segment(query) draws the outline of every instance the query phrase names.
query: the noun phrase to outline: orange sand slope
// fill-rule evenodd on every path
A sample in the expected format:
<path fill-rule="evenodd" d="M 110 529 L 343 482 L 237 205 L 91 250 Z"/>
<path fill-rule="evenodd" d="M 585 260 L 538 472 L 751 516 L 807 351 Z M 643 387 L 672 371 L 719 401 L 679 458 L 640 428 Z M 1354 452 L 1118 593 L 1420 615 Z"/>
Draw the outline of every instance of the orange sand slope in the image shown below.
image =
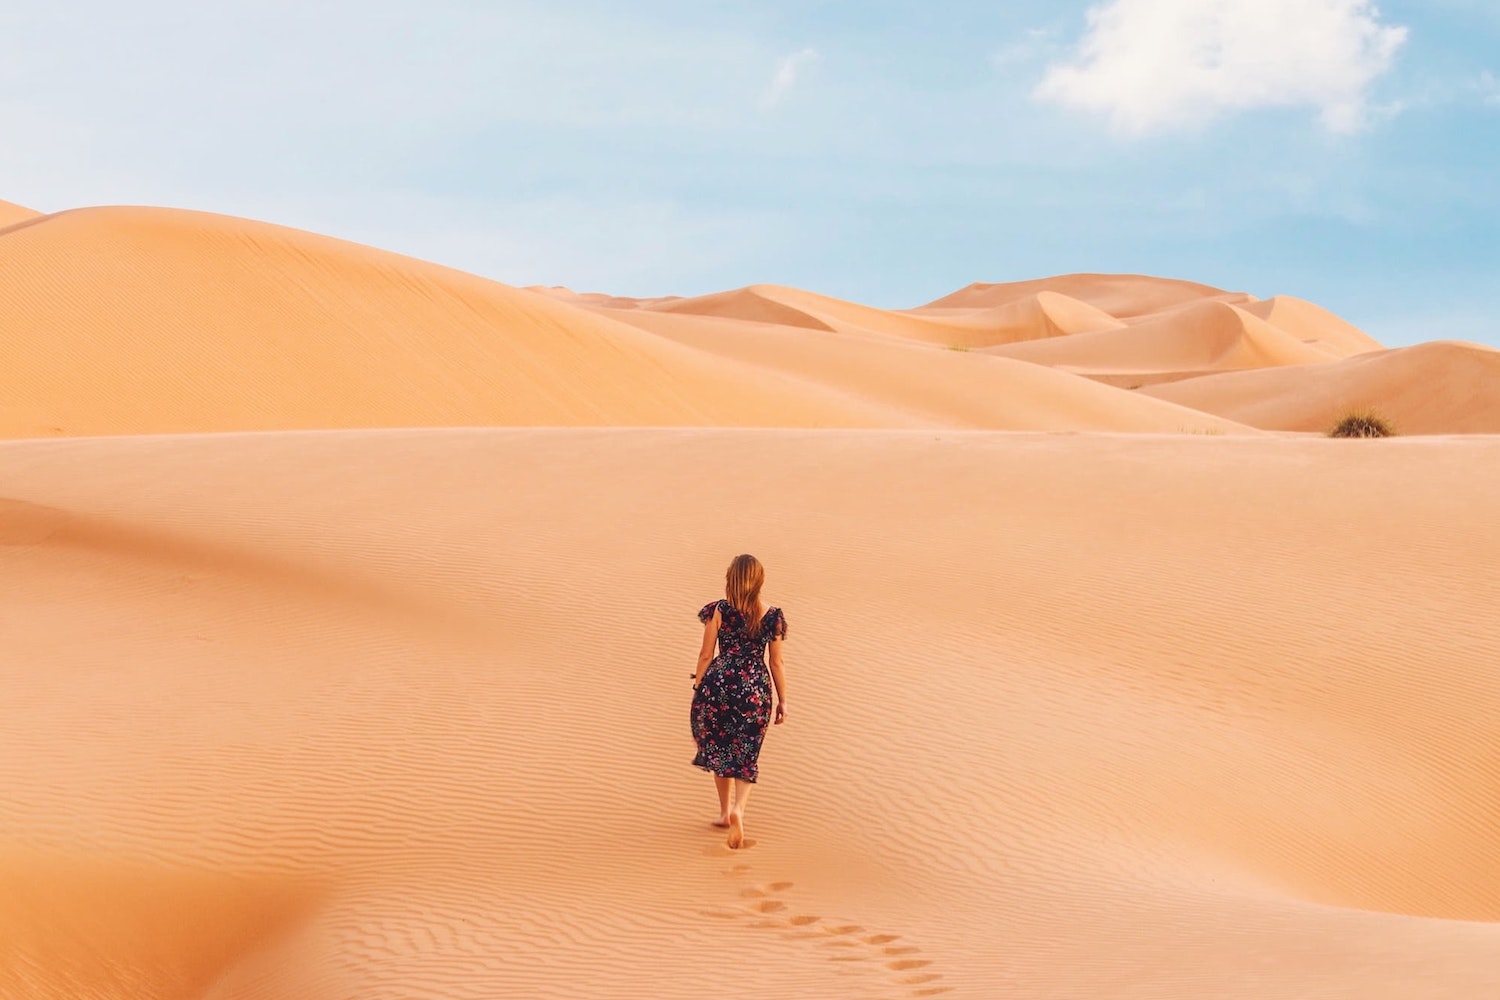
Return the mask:
<path fill-rule="evenodd" d="M 975 285 L 919 309 L 889 312 L 781 286 L 759 285 L 693 298 L 630 299 L 547 288 L 539 292 L 733 361 L 768 368 L 848 394 L 872 396 L 900 411 L 952 428 L 1224 432 L 1245 433 L 1245 426 L 1205 427 L 1159 411 L 1133 410 L 1116 395 L 1093 396 L 1077 379 L 1128 391 L 1220 372 L 1293 371 L 1292 380 L 1326 363 L 1384 350 L 1372 337 L 1315 304 L 1283 295 L 1265 300 L 1187 282 L 1130 275 L 1066 275 L 1006 285 Z M 1392 393 L 1431 391 L 1421 371 L 1392 371 L 1385 383 Z M 1021 361 L 1076 378 L 1043 380 L 1033 369 L 983 367 L 983 355 Z M 1193 394 L 1141 393 L 1225 417 L 1230 412 Z M 901 343 L 922 348 L 949 347 L 964 357 L 961 363 L 894 350 Z M 1423 433 L 1455 433 L 1473 429 L 1473 419 L 1422 423 Z M 1500 379 L 1489 379 L 1475 391 L 1500 397 Z M 1256 427 L 1285 430 L 1288 424 L 1260 422 Z M 1246 386 L 1274 384 L 1268 375 Z"/>
<path fill-rule="evenodd" d="M 524 290 L 385 252 L 261 223 L 185 211 L 114 208 L 64 212 L 0 234 L 0 317 L 11 363 L 0 371 L 0 434 L 13 437 L 211 431 L 462 425 L 678 425 L 1252 432 L 1220 418 L 1026 367 L 976 359 L 956 379 L 996 400 L 977 406 L 965 397 L 948 404 L 933 380 L 959 369 L 926 341 L 948 339 L 944 324 L 789 290 L 727 295 L 739 311 L 807 334 L 836 329 L 861 335 L 842 348 L 812 347 L 794 364 L 719 349 L 702 337 L 670 336 L 639 318 L 689 311 L 658 302 L 611 309 L 601 297 Z M 849 379 L 844 363 L 881 370 L 893 376 L 878 384 Z M 890 353 L 889 347 L 923 347 L 931 357 Z M 712 316 L 697 315 L 707 334 L 721 333 Z"/>
<path fill-rule="evenodd" d="M 1480 345 L 1460 342 L 1436 342 L 1363 355 L 1342 361 L 1318 365 L 1207 376 L 1142 390 L 1152 395 L 1269 430 L 1326 431 L 1349 413 L 1374 412 L 1391 423 L 1398 434 L 1500 433 L 1500 351 Z"/>
<path fill-rule="evenodd" d="M 732 319 L 637 310 L 614 313 L 620 320 L 725 359 L 727 363 L 751 365 L 824 386 L 839 393 L 875 399 L 928 425 L 952 428 L 1075 431 L 1128 431 L 1154 433 L 1255 433 L 1249 427 L 1173 404 L 1168 408 L 1159 401 L 1037 365 L 880 339 L 851 338 L 840 333 Z"/>
<path fill-rule="evenodd" d="M 262 223 L 174 210 L 115 208 L 72 211 L 0 234 L 0 318 L 10 362 L 0 373 L 7 436 L 78 435 L 364 426 L 678 424 L 805 426 L 909 426 L 877 401 L 840 396 L 700 354 L 554 299 L 393 254 Z"/>
<path fill-rule="evenodd" d="M 1 670 L 0 996 L 237 1000 L 513 996 L 694 998 L 721 994 L 742 959 L 748 997 L 811 997 L 1464 998 L 1500 996 L 1500 756 L 1497 749 L 1500 439 L 1476 437 L 1366 443 L 1313 439 L 1016 435 L 940 432 L 669 430 L 447 430 L 91 439 L 0 443 Z M 789 723 L 770 733 L 750 817 L 751 851 L 728 852 L 710 826 L 711 783 L 688 765 L 687 678 L 700 633 L 692 611 L 716 595 L 726 557 L 747 548 L 768 562 L 772 600 L 788 608 Z M 715 475 L 728 456 L 754 476 Z"/>
<path fill-rule="evenodd" d="M 1136 376 L 1141 382 L 1211 370 L 1230 370 L 1320 363 L 1349 352 L 1335 353 L 1340 345 L 1319 347 L 1303 341 L 1242 308 L 1219 301 L 1205 300 L 1148 318 L 1126 327 L 1067 337 L 988 348 L 987 352 L 1036 363 L 1063 367 L 1070 371 L 1107 376 Z"/>
<path fill-rule="evenodd" d="M 882 310 L 791 288 L 761 285 L 689 299 L 594 302 L 598 305 L 768 323 L 792 327 L 889 337 L 955 348 L 963 348 L 1118 327 L 1124 324 L 1101 310 L 1054 292 L 1044 292 L 991 308 L 893 311 Z"/>
<path fill-rule="evenodd" d="M 41 214 L 31 209 L 5 201 L 0 201 L 0 231 L 16 224 L 39 218 Z"/>

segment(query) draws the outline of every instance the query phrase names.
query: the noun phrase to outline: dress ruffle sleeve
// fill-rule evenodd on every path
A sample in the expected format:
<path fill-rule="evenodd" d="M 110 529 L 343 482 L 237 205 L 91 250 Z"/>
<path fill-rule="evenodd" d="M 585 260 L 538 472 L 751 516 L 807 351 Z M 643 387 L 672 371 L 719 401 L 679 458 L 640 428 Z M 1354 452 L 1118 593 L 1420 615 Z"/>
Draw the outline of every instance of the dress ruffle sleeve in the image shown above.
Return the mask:
<path fill-rule="evenodd" d="M 706 605 L 698 612 L 698 616 L 701 622 L 707 623 L 718 608 L 720 602 L 716 601 Z"/>
<path fill-rule="evenodd" d="M 772 641 L 785 639 L 788 629 L 784 613 L 780 608 L 775 608 L 769 613 L 775 617 L 771 624 L 770 637 Z"/>

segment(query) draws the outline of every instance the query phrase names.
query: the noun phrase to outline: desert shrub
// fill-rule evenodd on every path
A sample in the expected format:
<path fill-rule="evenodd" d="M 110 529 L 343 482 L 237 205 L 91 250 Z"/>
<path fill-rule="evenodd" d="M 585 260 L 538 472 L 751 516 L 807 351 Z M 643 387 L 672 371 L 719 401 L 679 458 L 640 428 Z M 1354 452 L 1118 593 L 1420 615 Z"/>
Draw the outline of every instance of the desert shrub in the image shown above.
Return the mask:
<path fill-rule="evenodd" d="M 1370 411 L 1351 412 L 1342 417 L 1329 432 L 1328 436 L 1334 438 L 1380 438 L 1393 436 L 1395 432 L 1390 423 L 1375 413 Z"/>

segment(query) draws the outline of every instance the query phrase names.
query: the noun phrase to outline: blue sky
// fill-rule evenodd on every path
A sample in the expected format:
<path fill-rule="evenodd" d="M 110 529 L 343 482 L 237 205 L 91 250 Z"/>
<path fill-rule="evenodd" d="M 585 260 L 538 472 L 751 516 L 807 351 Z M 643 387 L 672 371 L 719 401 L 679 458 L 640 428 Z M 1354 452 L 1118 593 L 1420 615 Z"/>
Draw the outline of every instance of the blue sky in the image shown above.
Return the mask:
<path fill-rule="evenodd" d="M 1189 278 L 1257 294 L 1296 294 L 1332 308 L 1392 345 L 1449 337 L 1500 344 L 1494 297 L 1500 262 L 1500 5 L 1491 0 L 1129 0 L 987 3 L 665 0 L 391 4 L 378 0 L 103 4 L 11 0 L 0 15 L 0 197 L 48 211 L 93 204 L 161 204 L 246 215 L 354 239 L 520 284 L 543 283 L 632 295 L 694 294 L 757 282 L 785 283 L 886 307 L 915 306 L 972 281 L 1015 280 L 1068 271 L 1128 271 Z"/>

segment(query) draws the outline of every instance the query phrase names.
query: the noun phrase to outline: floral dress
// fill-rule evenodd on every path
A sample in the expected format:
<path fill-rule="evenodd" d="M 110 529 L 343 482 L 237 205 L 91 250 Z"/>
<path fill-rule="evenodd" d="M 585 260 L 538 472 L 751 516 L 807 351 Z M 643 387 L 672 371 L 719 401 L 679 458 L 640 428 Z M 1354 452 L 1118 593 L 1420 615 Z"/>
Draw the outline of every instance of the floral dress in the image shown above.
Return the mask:
<path fill-rule="evenodd" d="M 718 652 L 706 670 L 694 694 L 691 707 L 691 728 L 698 750 L 692 764 L 719 775 L 754 782 L 758 776 L 758 757 L 770 718 L 772 702 L 770 681 L 764 657 L 769 642 L 787 635 L 786 619 L 779 608 L 768 608 L 755 635 L 749 634 L 745 617 L 725 599 L 705 605 L 697 614 L 705 624 L 719 610 Z"/>

